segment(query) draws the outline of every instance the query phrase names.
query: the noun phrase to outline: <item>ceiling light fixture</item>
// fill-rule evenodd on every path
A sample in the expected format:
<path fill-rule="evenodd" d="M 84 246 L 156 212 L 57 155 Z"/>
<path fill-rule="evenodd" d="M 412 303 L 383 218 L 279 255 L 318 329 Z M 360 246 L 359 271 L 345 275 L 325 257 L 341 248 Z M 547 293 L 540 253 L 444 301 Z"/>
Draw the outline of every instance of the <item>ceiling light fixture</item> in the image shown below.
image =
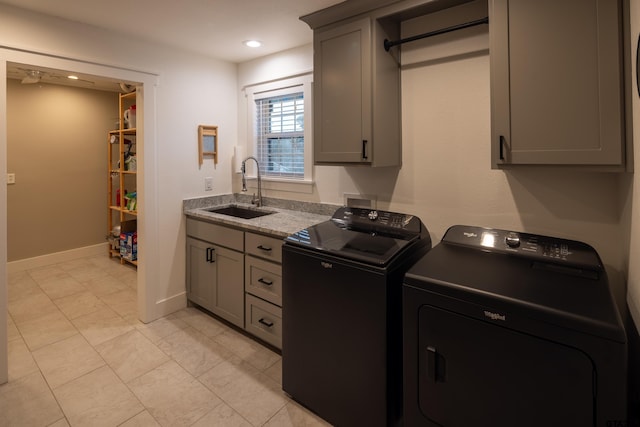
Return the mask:
<path fill-rule="evenodd" d="M 22 79 L 21 83 L 26 84 L 39 83 L 42 75 L 41 71 L 35 70 L 27 70 L 26 73 L 27 75 Z"/>
<path fill-rule="evenodd" d="M 74 75 L 68 75 L 68 77 L 67 75 L 68 79 L 74 80 L 78 80 L 79 78 L 78 76 Z"/>
<path fill-rule="evenodd" d="M 247 46 L 252 48 L 256 48 L 262 46 L 262 44 L 260 41 L 256 40 L 248 40 L 244 42 L 243 43 Z"/>

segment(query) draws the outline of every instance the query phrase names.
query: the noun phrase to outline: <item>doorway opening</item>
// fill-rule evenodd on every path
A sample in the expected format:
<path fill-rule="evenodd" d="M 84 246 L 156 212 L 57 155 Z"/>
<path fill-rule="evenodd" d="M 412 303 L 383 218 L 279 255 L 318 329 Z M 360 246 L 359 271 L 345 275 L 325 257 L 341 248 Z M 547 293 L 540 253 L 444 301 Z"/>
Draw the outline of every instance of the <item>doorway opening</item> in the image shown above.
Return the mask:
<path fill-rule="evenodd" d="M 107 81 L 137 86 L 136 104 L 138 109 L 137 162 L 137 199 L 139 243 L 141 249 L 135 283 L 137 297 L 136 310 L 138 319 L 146 323 L 154 319 L 155 299 L 146 283 L 153 280 L 145 267 L 155 255 L 155 233 L 144 232 L 155 229 L 157 220 L 153 206 L 157 203 L 153 179 L 145 179 L 145 176 L 155 176 L 155 150 L 153 142 L 155 138 L 155 89 L 157 85 L 157 75 L 149 73 L 108 66 L 10 49 L 0 49 L 0 120 L 6 129 L 8 108 L 7 103 L 7 85 L 9 69 L 14 65 L 27 65 L 38 68 L 42 71 L 53 70 L 61 71 L 72 70 L 84 80 L 89 76 L 97 81 Z M 0 301 L 0 384 L 8 380 L 7 347 L 8 338 L 7 317 L 7 300 Z M 48 221 L 47 211 L 53 209 L 66 211 L 68 215 L 73 215 L 74 204 L 83 202 L 82 193 L 73 193 L 73 186 L 69 185 L 57 190 L 78 194 L 73 203 L 56 203 L 52 206 L 39 205 L 36 209 L 40 211 L 44 222 Z M 0 247 L 0 259 L 8 260 L 7 241 L 7 206 L 0 207 L 0 233 L 2 237 Z M 0 136 L 0 173 L 7 174 L 6 166 L 8 154 L 7 134 L 3 132 Z M 5 262 L 0 264 L 0 293 L 7 293 L 7 274 L 9 267 Z M 0 186 L 0 197 L 7 198 L 7 186 Z M 105 242 L 102 254 L 107 259 L 107 247 Z M 16 184 L 28 176 L 16 176 Z M 62 252 L 66 256 L 76 255 L 72 251 Z M 142 249 L 148 245 L 150 249 L 146 254 Z M 142 216 L 147 205 L 149 214 Z M 106 132 L 101 141 L 108 141 Z M 73 161 L 75 156 L 69 155 L 68 161 Z M 106 210 L 106 196 L 102 207 Z M 107 187 L 105 178 L 102 190 Z M 149 108 L 144 109 L 146 100 Z M 151 184 L 145 187 L 145 181 Z M 104 230 L 108 227 L 104 221 Z M 147 141 L 146 147 L 143 141 Z"/>
<path fill-rule="evenodd" d="M 7 241 L 8 257 L 9 329 L 17 328 L 31 351 L 45 340 L 53 340 L 81 329 L 82 325 L 97 314 L 137 320 L 137 275 L 133 267 L 137 264 L 134 253 L 124 251 L 132 245 L 123 245 L 122 257 L 119 250 L 121 223 L 126 225 L 123 237 L 135 237 L 137 210 L 132 196 L 136 194 L 136 168 L 123 166 L 134 164 L 137 144 L 135 128 L 124 131 L 120 99 L 127 99 L 129 109 L 136 101 L 135 82 L 121 82 L 71 71 L 7 62 L 7 167 L 11 182 L 7 187 Z M 44 319 L 59 331 L 46 337 L 36 331 L 30 333 L 31 325 Z M 107 247 L 105 237 L 118 228 L 117 250 Z M 111 201 L 115 194 L 113 187 L 126 187 L 122 200 L 129 200 L 129 204 Z M 119 140 L 125 131 L 128 144 L 126 152 Z M 123 262 L 112 262 L 114 257 Z M 109 140 L 115 135 L 115 144 Z"/>

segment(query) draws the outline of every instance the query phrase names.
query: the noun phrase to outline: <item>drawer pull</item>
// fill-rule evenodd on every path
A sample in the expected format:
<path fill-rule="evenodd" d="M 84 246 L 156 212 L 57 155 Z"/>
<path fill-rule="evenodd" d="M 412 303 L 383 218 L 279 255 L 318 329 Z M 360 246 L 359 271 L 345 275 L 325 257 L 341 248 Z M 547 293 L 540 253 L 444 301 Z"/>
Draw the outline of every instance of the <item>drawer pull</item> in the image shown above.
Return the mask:
<path fill-rule="evenodd" d="M 257 249 L 258 249 L 269 252 L 273 249 L 272 248 L 267 246 L 259 245 L 258 244 Z"/>
<path fill-rule="evenodd" d="M 273 281 L 266 280 L 262 278 L 261 278 L 257 280 L 258 282 L 263 284 L 267 286 L 271 286 L 273 285 Z"/>
<path fill-rule="evenodd" d="M 264 319 L 265 318 L 262 318 L 258 320 L 258 322 L 270 328 L 274 325 L 274 323 Z"/>

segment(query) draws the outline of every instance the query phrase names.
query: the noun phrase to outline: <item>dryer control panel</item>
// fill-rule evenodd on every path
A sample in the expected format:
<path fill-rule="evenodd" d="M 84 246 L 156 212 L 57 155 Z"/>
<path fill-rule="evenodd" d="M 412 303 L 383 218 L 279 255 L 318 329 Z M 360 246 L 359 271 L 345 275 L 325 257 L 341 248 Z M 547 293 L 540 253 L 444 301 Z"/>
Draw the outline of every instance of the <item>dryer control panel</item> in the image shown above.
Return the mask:
<path fill-rule="evenodd" d="M 443 243 L 462 245 L 479 249 L 528 257 L 539 261 L 565 265 L 575 267 L 599 270 L 603 269 L 602 263 L 595 249 L 589 245 L 576 241 L 552 237 L 512 231 L 471 226 L 457 225 L 449 228 L 442 239 Z"/>

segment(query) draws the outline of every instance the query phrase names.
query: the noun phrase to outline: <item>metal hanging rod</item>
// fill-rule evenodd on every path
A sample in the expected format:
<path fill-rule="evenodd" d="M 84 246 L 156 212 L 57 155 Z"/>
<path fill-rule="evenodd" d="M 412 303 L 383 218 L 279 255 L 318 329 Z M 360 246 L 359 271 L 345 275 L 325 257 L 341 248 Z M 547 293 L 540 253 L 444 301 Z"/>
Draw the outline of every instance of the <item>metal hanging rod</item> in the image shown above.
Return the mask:
<path fill-rule="evenodd" d="M 418 40 L 425 38 L 450 32 L 470 27 L 489 23 L 489 17 L 484 18 L 469 22 L 456 25 L 442 29 L 433 31 L 426 33 L 402 39 L 395 41 L 390 41 L 387 39 L 384 40 L 384 47 L 387 52 L 391 49 L 390 48 L 401 44 Z"/>

